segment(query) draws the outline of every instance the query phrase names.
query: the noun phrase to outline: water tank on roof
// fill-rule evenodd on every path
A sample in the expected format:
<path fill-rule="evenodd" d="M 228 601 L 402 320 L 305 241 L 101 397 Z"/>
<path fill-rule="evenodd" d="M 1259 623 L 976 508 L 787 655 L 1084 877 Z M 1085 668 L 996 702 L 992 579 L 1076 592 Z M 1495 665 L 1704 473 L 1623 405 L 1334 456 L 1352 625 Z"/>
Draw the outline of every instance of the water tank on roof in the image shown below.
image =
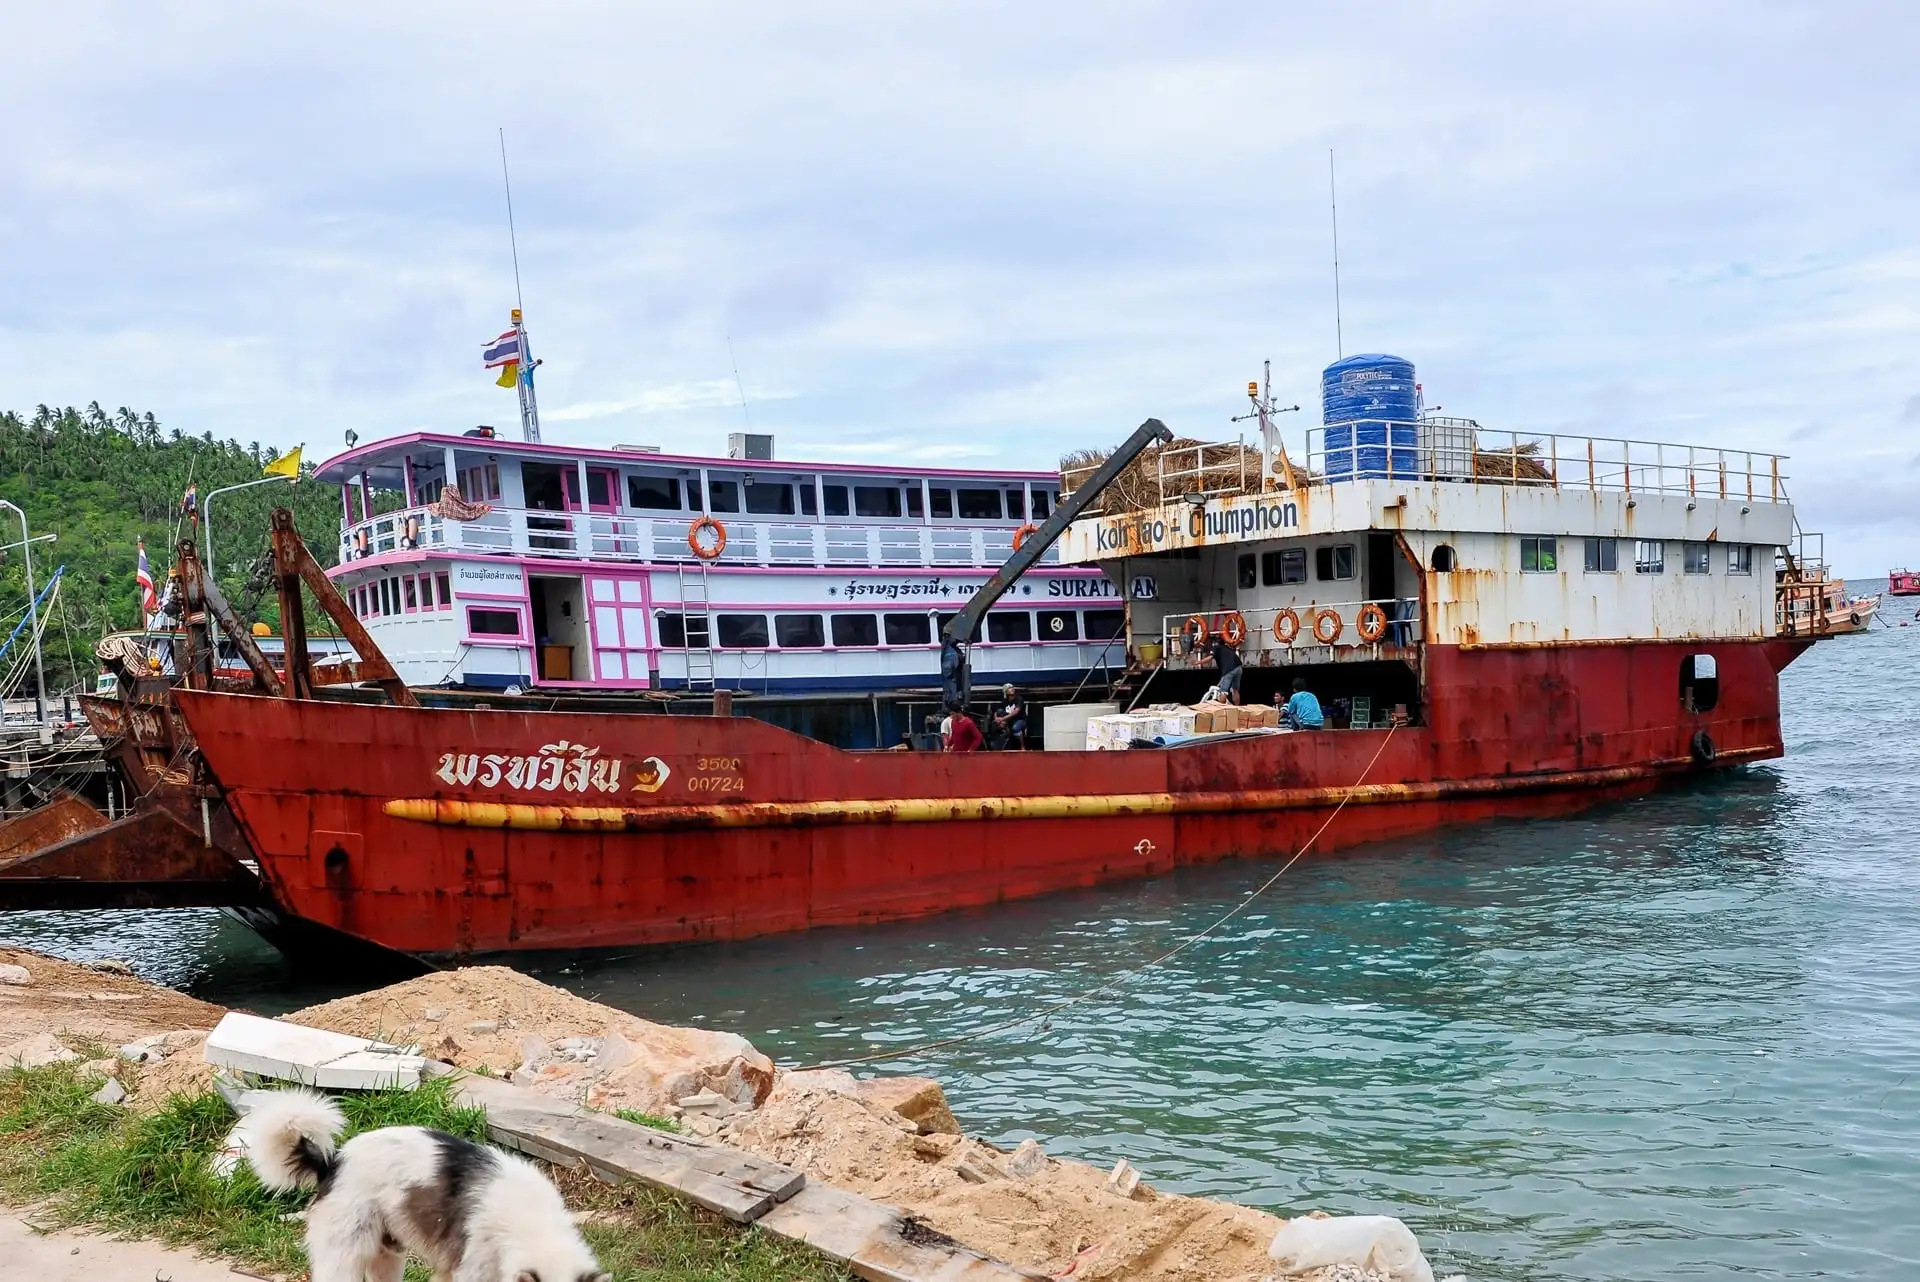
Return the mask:
<path fill-rule="evenodd" d="M 1323 371 L 1323 416 L 1327 480 L 1339 480 L 1387 477 L 1414 479 L 1419 476 L 1417 442 L 1418 400 L 1413 363 L 1388 354 L 1360 354 L 1334 362 Z"/>

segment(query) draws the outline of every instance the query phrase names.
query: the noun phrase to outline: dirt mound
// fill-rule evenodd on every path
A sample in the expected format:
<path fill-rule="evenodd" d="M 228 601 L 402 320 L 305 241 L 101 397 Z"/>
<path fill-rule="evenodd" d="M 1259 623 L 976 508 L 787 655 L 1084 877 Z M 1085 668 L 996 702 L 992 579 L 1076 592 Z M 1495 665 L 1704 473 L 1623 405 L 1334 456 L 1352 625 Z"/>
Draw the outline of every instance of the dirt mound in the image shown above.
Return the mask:
<path fill-rule="evenodd" d="M 22 966 L 32 978 L 26 985 L 0 985 L 0 1045 L 10 1044 L 37 1032 L 51 1032 L 67 1045 L 90 1042 L 109 1050 L 146 1035 L 182 1029 L 210 1029 L 224 1013 L 224 1009 L 127 975 L 108 973 L 24 949 L 0 947 L 0 963 Z"/>

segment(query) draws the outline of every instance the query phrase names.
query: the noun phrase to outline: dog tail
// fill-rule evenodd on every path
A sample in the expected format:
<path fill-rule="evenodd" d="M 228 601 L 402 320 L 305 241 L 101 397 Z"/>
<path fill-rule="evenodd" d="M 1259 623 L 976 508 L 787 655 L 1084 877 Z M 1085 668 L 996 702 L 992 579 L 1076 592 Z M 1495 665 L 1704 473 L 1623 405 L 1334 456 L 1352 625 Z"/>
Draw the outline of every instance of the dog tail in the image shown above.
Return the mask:
<path fill-rule="evenodd" d="M 276 1193 L 318 1186 L 330 1178 L 337 1163 L 335 1139 L 346 1126 L 344 1115 L 330 1099 L 309 1089 L 295 1088 L 274 1092 L 245 1116 L 236 1129 L 237 1138 L 262 1185 Z"/>

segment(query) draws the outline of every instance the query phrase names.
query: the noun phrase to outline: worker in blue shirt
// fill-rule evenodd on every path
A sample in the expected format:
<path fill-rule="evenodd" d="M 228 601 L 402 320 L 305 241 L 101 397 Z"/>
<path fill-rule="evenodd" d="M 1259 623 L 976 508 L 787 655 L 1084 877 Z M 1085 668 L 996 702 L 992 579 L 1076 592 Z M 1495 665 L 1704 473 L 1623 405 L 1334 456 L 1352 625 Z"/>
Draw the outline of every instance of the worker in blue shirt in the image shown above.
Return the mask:
<path fill-rule="evenodd" d="M 1309 691 L 1304 678 L 1295 678 L 1292 683 L 1292 693 L 1281 713 L 1281 721 L 1286 727 L 1297 730 L 1324 728 L 1324 715 L 1317 697 Z"/>

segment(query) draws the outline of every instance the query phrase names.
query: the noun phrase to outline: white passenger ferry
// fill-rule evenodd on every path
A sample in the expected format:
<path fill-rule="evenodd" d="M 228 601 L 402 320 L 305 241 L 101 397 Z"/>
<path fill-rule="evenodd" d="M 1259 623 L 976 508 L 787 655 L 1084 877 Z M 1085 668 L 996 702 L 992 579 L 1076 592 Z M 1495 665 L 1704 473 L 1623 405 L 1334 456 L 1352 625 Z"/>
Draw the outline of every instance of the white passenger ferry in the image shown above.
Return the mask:
<path fill-rule="evenodd" d="M 939 688 L 939 628 L 1010 554 L 1022 531 L 1050 514 L 1060 489 L 1056 473 L 865 466 L 775 459 L 770 436 L 735 434 L 727 458 L 673 455 L 642 445 L 591 449 L 509 441 L 484 426 L 459 435 L 409 434 L 352 449 L 320 465 L 315 479 L 341 487 L 340 564 L 329 573 L 409 685 L 487 691 L 580 693 L 731 690 L 765 698 L 837 696 L 871 702 L 870 732 L 832 738 L 896 743 L 905 723 L 882 715 L 880 696 L 932 695 Z M 1119 591 L 1098 569 L 1060 566 L 1056 549 L 988 614 L 972 658 L 978 681 L 1071 689 L 1093 673 L 1124 668 L 1124 613 Z"/>

